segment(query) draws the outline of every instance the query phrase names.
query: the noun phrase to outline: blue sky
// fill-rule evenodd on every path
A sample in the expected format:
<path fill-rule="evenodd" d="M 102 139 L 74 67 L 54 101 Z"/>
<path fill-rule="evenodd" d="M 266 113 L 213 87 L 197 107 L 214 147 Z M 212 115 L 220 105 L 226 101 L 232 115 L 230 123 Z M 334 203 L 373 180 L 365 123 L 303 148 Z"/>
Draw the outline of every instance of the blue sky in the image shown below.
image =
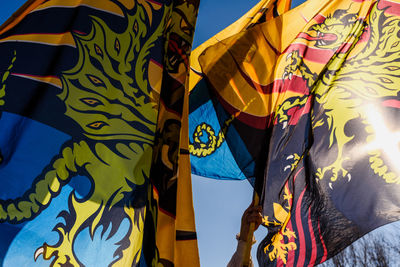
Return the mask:
<path fill-rule="evenodd" d="M 236 247 L 236 242 L 235 235 L 239 232 L 241 215 L 251 201 L 252 197 L 252 189 L 247 181 L 220 181 L 194 176 L 193 179 L 193 191 L 196 216 L 196 223 L 198 232 L 201 266 L 208 267 L 217 267 L 226 266 Z M 258 0 L 201 0 L 199 15 L 194 43 L 194 48 L 239 18 L 258 2 Z M 16 9 L 24 4 L 26 0 L 0 0 L 0 23 L 3 23 Z M 266 230 L 260 228 L 255 235 L 258 242 L 267 234 Z M 252 255 L 254 260 L 257 243 L 253 247 Z M 296 5 L 303 2 L 298 0 L 292 3 Z"/>
<path fill-rule="evenodd" d="M 13 12 L 14 12 L 27 1 L 25 0 L 14 0 L 10 1 L 6 0 L 0 0 L 0 22 L 1 24 L 11 16 Z"/>
<path fill-rule="evenodd" d="M 200 6 L 193 46 L 196 47 L 203 42 L 238 19 L 252 7 L 260 1 L 258 0 L 200 0 Z M 292 8 L 304 2 L 304 0 L 292 0 Z"/>

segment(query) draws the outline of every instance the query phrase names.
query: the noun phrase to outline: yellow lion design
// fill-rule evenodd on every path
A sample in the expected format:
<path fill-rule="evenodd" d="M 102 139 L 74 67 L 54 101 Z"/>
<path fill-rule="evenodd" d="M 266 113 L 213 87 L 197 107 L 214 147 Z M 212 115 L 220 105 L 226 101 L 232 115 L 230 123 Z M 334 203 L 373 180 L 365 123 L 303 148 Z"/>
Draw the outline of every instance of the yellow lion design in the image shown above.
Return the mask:
<path fill-rule="evenodd" d="M 150 29 L 153 10 L 149 4 L 143 1 L 137 1 L 131 11 L 122 6 L 127 22 L 125 31 L 116 34 L 102 19 L 92 16 L 92 30 L 89 34 L 73 33 L 79 57 L 76 66 L 61 75 L 62 91 L 58 96 L 64 102 L 66 109 L 65 115 L 75 121 L 82 129 L 81 136 L 75 136 L 61 148 L 59 152 L 34 181 L 31 188 L 20 198 L 5 200 L 0 200 L 0 222 L 19 223 L 33 219 L 51 204 L 52 199 L 58 196 L 65 185 L 78 175 L 89 177 L 92 189 L 84 199 L 78 199 L 74 192 L 70 194 L 68 202 L 69 210 L 63 211 L 57 216 L 65 221 L 56 225 L 54 229 L 59 235 L 59 241 L 53 245 L 45 243 L 34 252 L 35 261 L 40 255 L 46 260 L 51 260 L 51 266 L 82 266 L 73 249 L 74 241 L 81 231 L 87 227 L 91 235 L 102 226 L 112 229 L 108 238 L 115 234 L 123 220 L 128 220 L 130 226 L 114 254 L 115 259 L 109 266 L 137 266 L 141 255 L 146 204 L 150 195 L 149 176 L 157 114 L 157 108 L 153 93 L 146 78 L 146 72 L 150 50 L 163 33 L 169 9 L 165 7 L 160 9 L 162 17 L 159 24 Z M 0 98 L 6 94 L 3 86 L 0 92 Z"/>
<path fill-rule="evenodd" d="M 273 204 L 274 215 L 275 219 L 271 220 L 266 216 L 264 216 L 262 224 L 268 227 L 269 226 L 279 226 L 282 228 L 271 238 L 271 242 L 264 249 L 264 253 L 269 255 L 269 258 L 272 262 L 276 259 L 280 259 L 283 263 L 287 264 L 287 256 L 289 251 L 297 250 L 297 246 L 294 241 L 297 237 L 294 231 L 293 231 L 286 226 L 290 220 L 291 216 L 292 202 L 293 195 L 291 194 L 287 185 L 285 185 L 283 198 L 287 205 L 283 206 L 277 202 Z M 287 242 L 284 241 L 286 236 Z"/>
<path fill-rule="evenodd" d="M 345 129 L 348 122 L 355 119 L 360 120 L 365 126 L 367 144 L 364 148 L 356 147 L 369 155 L 370 166 L 375 173 L 381 177 L 388 183 L 400 183 L 400 178 L 394 169 L 382 160 L 383 152 L 393 151 L 390 158 L 400 155 L 396 144 L 384 144 L 378 141 L 393 137 L 396 142 L 400 141 L 398 134 L 390 132 L 379 117 L 379 110 L 387 106 L 397 106 L 400 89 L 400 66 L 398 62 L 400 55 L 400 34 L 398 29 L 400 21 L 397 17 L 389 16 L 375 4 L 371 10 L 367 22 L 357 18 L 357 14 L 350 14 L 345 10 L 337 10 L 323 22 L 311 27 L 306 39 L 315 41 L 315 46 L 321 49 L 338 49 L 333 57 L 320 75 L 313 73 L 305 63 L 297 50 L 293 51 L 286 59 L 291 61 L 284 70 L 283 79 L 292 79 L 294 75 L 301 76 L 310 89 L 310 94 L 300 98 L 286 100 L 277 110 L 276 115 L 278 122 L 283 123 L 288 121 L 287 110 L 300 105 L 304 106 L 312 95 L 324 111 L 324 119 L 318 114 L 311 113 L 313 130 L 326 124 L 329 129 L 329 149 L 334 147 L 337 151 L 337 159 L 332 163 L 317 169 L 316 175 L 320 180 L 329 175 L 332 183 L 340 177 L 345 177 L 350 181 L 352 176 L 345 164 L 354 152 L 356 156 L 359 151 L 344 151 L 345 147 L 355 136 L 346 136 Z M 351 50 L 361 41 L 365 41 L 363 48 L 356 53 Z M 339 49 L 344 42 L 351 44 L 350 49 Z"/>

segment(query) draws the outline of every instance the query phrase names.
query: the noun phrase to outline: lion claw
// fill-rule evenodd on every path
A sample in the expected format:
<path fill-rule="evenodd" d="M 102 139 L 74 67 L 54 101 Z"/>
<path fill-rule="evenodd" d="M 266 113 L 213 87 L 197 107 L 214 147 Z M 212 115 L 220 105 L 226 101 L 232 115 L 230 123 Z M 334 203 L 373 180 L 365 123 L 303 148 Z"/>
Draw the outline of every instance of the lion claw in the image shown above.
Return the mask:
<path fill-rule="evenodd" d="M 35 263 L 36 261 L 37 260 L 39 256 L 44 254 L 44 249 L 43 247 L 40 247 L 35 251 L 34 256 Z"/>
<path fill-rule="evenodd" d="M 285 80 L 288 75 L 288 72 L 286 71 L 283 73 L 282 80 Z"/>
<path fill-rule="evenodd" d="M 292 57 L 293 53 L 294 52 L 291 52 L 287 55 L 286 60 L 288 60 Z"/>

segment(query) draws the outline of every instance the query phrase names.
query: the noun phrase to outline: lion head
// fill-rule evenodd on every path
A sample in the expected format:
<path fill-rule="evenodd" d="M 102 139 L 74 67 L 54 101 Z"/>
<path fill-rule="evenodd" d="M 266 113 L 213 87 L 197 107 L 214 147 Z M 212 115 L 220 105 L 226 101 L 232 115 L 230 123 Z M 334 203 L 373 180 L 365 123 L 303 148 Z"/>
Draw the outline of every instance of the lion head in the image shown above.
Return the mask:
<path fill-rule="evenodd" d="M 353 13 L 350 13 L 346 10 L 338 9 L 331 15 L 327 16 L 325 20 L 321 23 L 312 25 L 309 29 L 307 33 L 303 33 L 300 37 L 310 41 L 315 41 L 315 47 L 323 49 L 328 49 L 335 50 L 342 45 L 349 36 L 353 28 L 362 22 L 357 18 L 357 14 Z"/>

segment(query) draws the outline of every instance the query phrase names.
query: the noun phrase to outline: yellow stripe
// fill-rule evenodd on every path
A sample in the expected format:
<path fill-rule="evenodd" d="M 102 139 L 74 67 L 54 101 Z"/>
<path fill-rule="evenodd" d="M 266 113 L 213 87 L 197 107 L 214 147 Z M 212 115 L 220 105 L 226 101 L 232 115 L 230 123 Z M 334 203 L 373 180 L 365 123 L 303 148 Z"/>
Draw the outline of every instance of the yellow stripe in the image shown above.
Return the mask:
<path fill-rule="evenodd" d="M 28 79 L 45 83 L 55 86 L 55 87 L 62 88 L 62 84 L 61 81 L 58 77 L 52 76 L 37 76 L 21 74 L 17 74 L 13 73 L 12 75 L 14 76 Z"/>
<path fill-rule="evenodd" d="M 163 69 L 161 65 L 160 65 L 156 62 L 152 60 L 150 60 L 148 70 L 148 78 L 151 88 L 159 94 L 161 93 L 162 78 L 163 74 Z"/>
<path fill-rule="evenodd" d="M 156 240 L 157 247 L 159 251 L 160 258 L 165 259 L 171 262 L 174 262 L 174 253 L 176 234 L 175 219 L 160 211 L 158 214 Z"/>
<path fill-rule="evenodd" d="M 106 2 L 97 0 L 72 0 L 68 1 L 62 0 L 51 0 L 47 2 L 43 3 L 46 0 L 28 0 L 25 4 L 12 15 L 4 24 L 0 26 L 0 35 L 13 28 L 29 14 L 29 13 L 42 10 L 53 7 L 57 6 L 58 7 L 73 8 L 79 6 L 87 6 L 96 9 L 100 10 L 120 16 L 124 16 L 122 10 L 115 4 L 110 1 Z M 119 0 L 128 9 L 132 9 L 136 1 L 128 0 Z"/>
<path fill-rule="evenodd" d="M 284 14 L 285 13 L 289 10 L 290 10 L 291 4 L 292 1 L 290 0 L 281 0 L 283 1 L 278 1 L 277 8 L 279 16 L 280 15 Z"/>
<path fill-rule="evenodd" d="M 59 46 L 63 45 L 68 46 L 75 47 L 75 43 L 73 37 L 71 33 L 64 33 L 60 34 L 31 34 L 13 35 L 0 40 L 0 43 L 9 42 L 16 42 L 14 41 L 22 42 L 37 43 L 47 45 Z"/>
<path fill-rule="evenodd" d="M 191 68 L 200 73 L 201 69 L 198 59 L 205 49 L 214 45 L 220 41 L 231 37 L 236 34 L 245 29 L 248 25 L 253 23 L 260 18 L 263 13 L 259 11 L 261 11 L 268 7 L 272 2 L 271 0 L 262 0 L 255 6 L 238 20 L 214 36 L 209 39 L 194 50 L 192 52 L 190 58 L 190 64 Z M 191 91 L 195 86 L 201 79 L 201 76 L 197 74 L 191 70 L 189 77 L 189 90 Z"/>
<path fill-rule="evenodd" d="M 275 48 L 280 52 L 283 52 L 292 42 L 296 37 L 299 32 L 303 31 L 308 22 L 303 19 L 305 18 L 311 20 L 326 4 L 326 2 L 319 0 L 309 0 L 306 5 L 302 5 L 302 10 L 298 7 L 287 12 L 278 17 L 267 22 L 261 25 L 260 26 L 265 36 L 271 45 Z"/>
<path fill-rule="evenodd" d="M 123 17 L 123 13 L 121 9 L 115 4 L 110 1 L 88 0 L 72 0 L 68 1 L 62 0 L 51 0 L 45 3 L 44 3 L 36 8 L 33 12 L 36 11 L 40 11 L 49 8 L 53 7 L 70 8 L 74 8 L 80 6 L 87 6 L 96 9 L 115 14 Z M 122 3 L 128 5 L 128 1 L 121 1 L 125 3 Z M 133 2 L 135 1 L 131 1 L 129 2 Z M 133 4 L 129 4 L 130 6 Z"/>
<path fill-rule="evenodd" d="M 26 14 L 27 15 L 38 6 L 45 0 L 28 0 L 25 4 L 14 13 L 4 24 L 0 26 L 0 35 L 11 29 L 21 21 L 25 18 Z"/>

